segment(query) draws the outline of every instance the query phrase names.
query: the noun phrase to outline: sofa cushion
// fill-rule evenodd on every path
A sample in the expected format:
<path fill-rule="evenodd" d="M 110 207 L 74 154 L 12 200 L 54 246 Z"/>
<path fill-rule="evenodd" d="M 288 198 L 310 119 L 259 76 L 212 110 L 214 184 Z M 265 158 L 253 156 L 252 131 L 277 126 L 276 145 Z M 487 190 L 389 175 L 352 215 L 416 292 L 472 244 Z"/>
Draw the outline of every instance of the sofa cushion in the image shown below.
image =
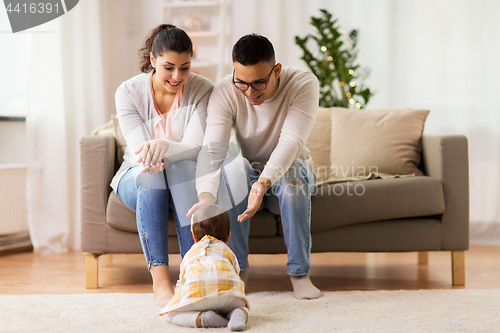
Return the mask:
<path fill-rule="evenodd" d="M 112 227 L 116 229 L 137 233 L 137 227 L 135 213 L 128 209 L 121 201 L 116 193 L 112 191 L 109 197 L 106 215 L 106 222 Z M 277 225 L 276 216 L 268 211 L 265 210 L 258 213 L 252 220 L 250 231 L 250 236 L 259 237 L 266 237 L 275 236 L 277 233 Z M 169 236 L 176 236 L 176 230 L 173 212 L 169 211 Z"/>
<path fill-rule="evenodd" d="M 442 183 L 437 179 L 425 176 L 371 180 L 323 185 L 318 187 L 316 193 L 312 199 L 311 232 L 318 232 L 338 227 L 360 223 L 402 218 L 435 216 L 444 212 L 445 207 Z"/>
<path fill-rule="evenodd" d="M 124 159 L 124 156 L 127 145 L 120 127 L 119 121 L 117 115 L 112 115 L 112 120 L 115 137 L 116 138 L 117 152 L 118 163 L 121 165 Z"/>
<path fill-rule="evenodd" d="M 137 233 L 137 229 L 136 218 L 135 213 L 129 209 L 122 203 L 117 194 L 113 191 L 111 191 L 108 202 L 106 214 L 106 222 L 111 226 L 116 229 L 133 232 Z"/>
<path fill-rule="evenodd" d="M 316 176 L 318 182 L 328 179 L 330 171 L 330 151 L 331 135 L 330 137 L 331 130 L 330 109 L 319 107 L 316 120 L 310 135 L 306 144 L 306 146 L 310 151 L 310 155 L 312 158 L 313 162 L 310 166 Z"/>
<path fill-rule="evenodd" d="M 135 213 L 127 208 L 121 201 L 116 193 L 112 191 L 109 197 L 106 215 L 106 220 L 108 224 L 112 227 L 116 229 L 137 233 L 138 231 L 136 221 L 136 217 Z M 169 230 L 168 234 L 175 237 L 176 233 L 173 211 L 169 211 Z"/>
<path fill-rule="evenodd" d="M 349 176 L 366 175 L 372 172 L 392 174 L 407 174 L 424 175 L 418 167 L 420 162 L 421 146 L 421 140 L 425 119 L 430 111 L 418 110 L 353 110 L 342 108 L 331 108 L 331 144 L 330 157 L 331 176 L 343 178 Z"/>

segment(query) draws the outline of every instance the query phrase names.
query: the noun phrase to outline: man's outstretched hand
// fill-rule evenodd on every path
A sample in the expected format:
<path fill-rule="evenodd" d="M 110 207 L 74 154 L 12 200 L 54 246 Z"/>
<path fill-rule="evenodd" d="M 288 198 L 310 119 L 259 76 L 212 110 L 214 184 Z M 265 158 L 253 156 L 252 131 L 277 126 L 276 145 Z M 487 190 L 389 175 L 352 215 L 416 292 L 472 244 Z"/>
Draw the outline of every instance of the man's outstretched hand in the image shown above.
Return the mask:
<path fill-rule="evenodd" d="M 253 184 L 249 193 L 247 209 L 240 215 L 238 217 L 238 222 L 242 222 L 252 217 L 257 211 L 261 205 L 264 195 L 267 190 L 271 184 L 268 179 L 263 178 Z"/>

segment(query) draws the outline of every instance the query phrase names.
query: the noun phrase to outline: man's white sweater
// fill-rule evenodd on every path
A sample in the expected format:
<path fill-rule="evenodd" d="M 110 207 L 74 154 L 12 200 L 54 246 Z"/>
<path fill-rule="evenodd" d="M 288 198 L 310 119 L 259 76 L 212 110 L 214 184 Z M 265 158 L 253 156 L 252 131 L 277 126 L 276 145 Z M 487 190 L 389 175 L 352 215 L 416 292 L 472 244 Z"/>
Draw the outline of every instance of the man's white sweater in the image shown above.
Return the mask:
<path fill-rule="evenodd" d="M 254 169 L 261 171 L 260 177 L 269 179 L 272 185 L 282 177 L 295 159 L 299 157 L 305 159 L 309 151 L 305 146 L 313 126 L 317 113 L 319 97 L 319 89 L 318 80 L 312 73 L 291 67 L 283 67 L 280 76 L 278 89 L 273 97 L 260 105 L 252 105 L 242 93 L 232 85 L 232 75 L 228 75 L 217 84 L 210 98 L 207 113 L 207 123 L 204 144 L 198 157 L 197 176 L 196 184 L 198 193 L 208 192 L 216 197 L 220 176 L 220 165 L 226 156 L 232 128 L 235 128 L 236 138 L 241 148 L 242 155 L 250 162 Z"/>

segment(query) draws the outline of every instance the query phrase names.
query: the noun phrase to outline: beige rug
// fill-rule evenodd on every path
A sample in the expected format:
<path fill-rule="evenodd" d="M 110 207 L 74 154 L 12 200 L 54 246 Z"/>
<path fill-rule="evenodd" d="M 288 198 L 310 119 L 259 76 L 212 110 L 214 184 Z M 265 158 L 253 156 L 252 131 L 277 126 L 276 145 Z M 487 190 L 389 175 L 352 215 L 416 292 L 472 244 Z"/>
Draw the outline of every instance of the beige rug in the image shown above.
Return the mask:
<path fill-rule="evenodd" d="M 447 290 L 352 291 L 324 292 L 323 296 L 317 300 L 301 301 L 294 299 L 290 292 L 264 292 L 252 293 L 248 295 L 251 305 L 251 318 L 247 325 L 247 331 L 252 332 L 455 332 L 487 332 L 500 331 L 500 290 L 447 289 Z M 15 296 L 6 295 L 0 296 L 0 332 L 144 332 L 148 333 L 161 332 L 229 332 L 228 328 L 210 329 L 182 328 L 169 323 L 166 316 L 161 317 L 157 315 L 159 309 L 152 304 L 152 294 L 116 294 L 31 295 Z"/>

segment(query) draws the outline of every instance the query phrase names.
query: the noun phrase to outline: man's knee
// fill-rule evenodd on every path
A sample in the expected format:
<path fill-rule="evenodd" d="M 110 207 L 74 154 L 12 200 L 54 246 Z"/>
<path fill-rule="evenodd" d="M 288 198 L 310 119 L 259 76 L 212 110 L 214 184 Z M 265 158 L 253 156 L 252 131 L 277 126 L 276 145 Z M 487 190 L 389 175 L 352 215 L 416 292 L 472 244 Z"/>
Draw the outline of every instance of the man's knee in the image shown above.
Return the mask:
<path fill-rule="evenodd" d="M 302 159 L 296 158 L 282 178 L 282 182 L 286 183 L 293 187 L 298 188 L 302 188 L 302 186 L 308 184 L 309 181 L 307 175 L 307 166 Z"/>
<path fill-rule="evenodd" d="M 245 158 L 241 156 L 232 156 L 225 158 L 223 162 L 222 163 L 222 168 L 228 173 L 235 171 L 239 171 L 244 170 L 246 171 L 252 168 L 250 162 Z"/>

